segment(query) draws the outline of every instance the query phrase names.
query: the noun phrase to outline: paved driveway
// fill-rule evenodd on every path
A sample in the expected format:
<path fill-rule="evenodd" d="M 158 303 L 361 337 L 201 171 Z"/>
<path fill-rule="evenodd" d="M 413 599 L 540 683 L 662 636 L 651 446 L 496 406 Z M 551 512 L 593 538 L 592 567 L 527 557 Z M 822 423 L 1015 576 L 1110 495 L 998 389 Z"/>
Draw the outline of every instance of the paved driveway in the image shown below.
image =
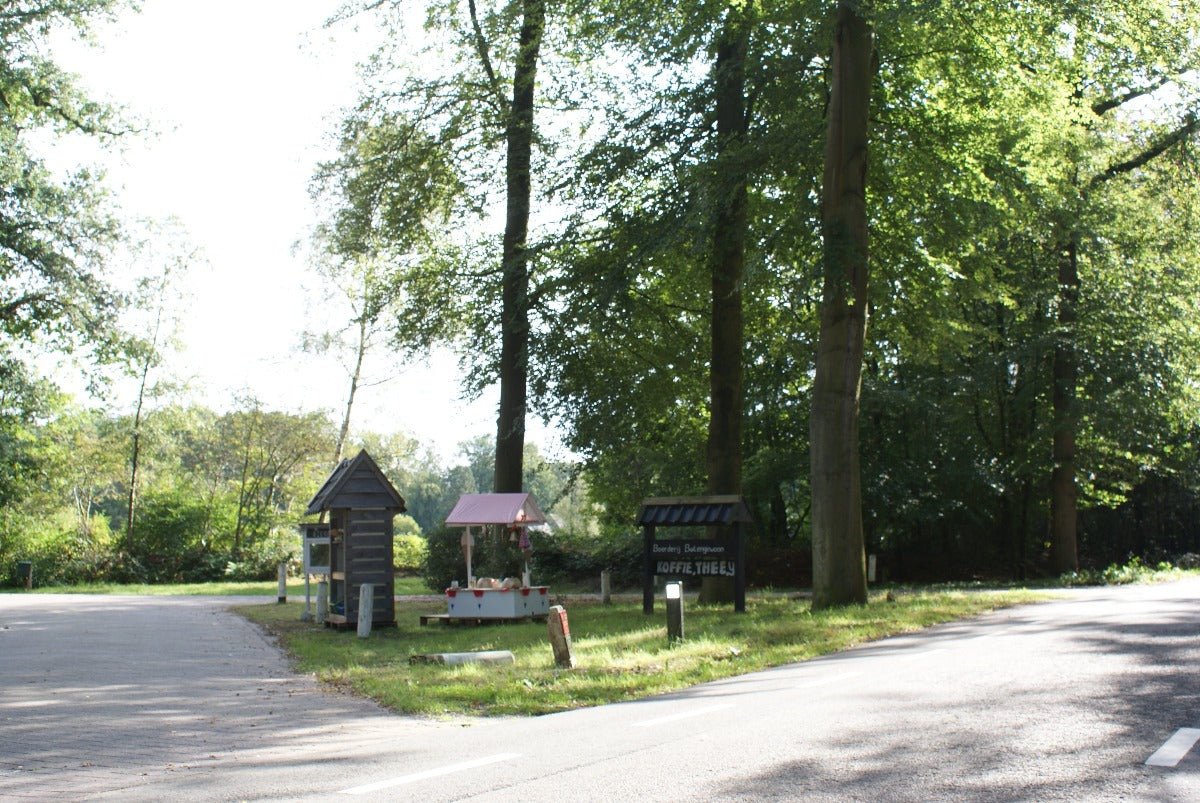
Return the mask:
<path fill-rule="evenodd" d="M 237 772 L 238 768 L 318 759 L 333 744 L 338 754 L 358 743 L 373 744 L 436 724 L 388 714 L 372 703 L 319 690 L 312 678 L 293 674 L 282 655 L 257 628 L 226 610 L 232 602 L 263 602 L 263 598 L 157 597 L 4 594 L 0 604 L 0 799 L 62 800 L 105 796 L 128 799 L 164 780 L 196 784 L 201 797 L 205 774 Z"/>

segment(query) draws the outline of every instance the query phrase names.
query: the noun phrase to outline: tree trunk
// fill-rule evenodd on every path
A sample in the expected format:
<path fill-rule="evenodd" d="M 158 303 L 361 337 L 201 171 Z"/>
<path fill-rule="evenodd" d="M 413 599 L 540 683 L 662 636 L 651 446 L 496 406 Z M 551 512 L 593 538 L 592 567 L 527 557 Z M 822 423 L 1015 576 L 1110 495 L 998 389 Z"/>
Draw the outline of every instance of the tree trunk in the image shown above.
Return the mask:
<path fill-rule="evenodd" d="M 868 159 L 869 99 L 874 69 L 873 30 L 857 12 L 857 3 L 840 2 L 833 49 L 822 208 L 824 280 L 810 426 L 813 546 L 813 609 L 867 601 L 867 591 L 862 521 L 859 455 L 859 409 L 862 363 L 867 324 L 868 236 L 865 198 Z"/>
<path fill-rule="evenodd" d="M 519 35 L 519 48 L 514 68 L 512 107 L 506 125 L 507 154 L 506 159 L 507 202 L 502 259 L 502 310 L 501 314 L 500 397 L 497 431 L 494 492 L 520 492 L 523 485 L 523 461 L 527 391 L 529 330 L 528 288 L 529 276 L 527 239 L 531 202 L 531 161 L 534 126 L 534 96 L 537 66 L 545 19 L 545 0 L 522 0 L 523 19 Z"/>
<path fill-rule="evenodd" d="M 130 475 L 125 542 L 127 550 L 132 550 L 138 497 L 137 492 L 140 465 L 141 429 L 142 414 L 148 381 L 148 376 L 156 353 L 162 320 L 162 302 L 160 297 L 150 348 L 150 352 L 146 355 L 142 370 L 136 404 L 131 441 Z"/>
<path fill-rule="evenodd" d="M 367 323 L 365 310 L 360 317 L 358 323 L 359 329 L 355 363 L 350 378 L 350 386 L 338 437 L 335 446 L 333 461 L 335 467 L 341 463 L 349 433 L 352 411 L 361 377 L 362 366 L 367 348 Z M 324 518 L 322 513 L 322 523 Z"/>
<path fill-rule="evenodd" d="M 742 291 L 747 223 L 747 173 L 745 165 L 746 104 L 745 99 L 745 64 L 749 35 L 749 24 L 743 12 L 730 10 L 722 32 L 715 63 L 717 146 L 711 277 L 710 415 L 706 455 L 707 489 L 710 494 L 740 494 L 742 489 L 743 363 L 744 328 Z M 734 584 L 729 578 L 704 577 L 698 601 L 709 603 L 733 602 Z"/>
<path fill-rule="evenodd" d="M 1052 402 L 1054 418 L 1051 487 L 1051 563 L 1054 572 L 1060 574 L 1078 570 L 1077 539 L 1077 502 L 1075 452 L 1075 390 L 1077 369 L 1074 339 L 1079 285 L 1076 241 L 1073 236 L 1058 256 L 1058 326 L 1053 359 L 1053 381 Z"/>

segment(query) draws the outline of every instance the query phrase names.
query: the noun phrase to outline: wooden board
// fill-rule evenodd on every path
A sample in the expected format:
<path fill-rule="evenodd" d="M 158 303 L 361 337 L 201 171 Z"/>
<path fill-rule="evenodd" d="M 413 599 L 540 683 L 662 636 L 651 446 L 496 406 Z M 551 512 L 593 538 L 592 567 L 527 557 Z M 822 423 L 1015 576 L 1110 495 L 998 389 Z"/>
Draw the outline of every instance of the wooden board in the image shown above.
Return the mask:
<path fill-rule="evenodd" d="M 468 624 L 477 625 L 512 622 L 546 622 L 549 615 L 543 614 L 521 617 L 453 617 L 448 614 L 429 614 L 419 616 L 421 626 L 433 623 L 452 624 Z"/>

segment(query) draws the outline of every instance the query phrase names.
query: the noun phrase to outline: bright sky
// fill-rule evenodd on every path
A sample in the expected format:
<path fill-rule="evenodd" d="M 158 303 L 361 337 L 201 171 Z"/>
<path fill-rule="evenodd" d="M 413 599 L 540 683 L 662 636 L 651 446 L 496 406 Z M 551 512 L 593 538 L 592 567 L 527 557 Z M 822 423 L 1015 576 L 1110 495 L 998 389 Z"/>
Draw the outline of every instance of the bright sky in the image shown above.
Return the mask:
<path fill-rule="evenodd" d="M 329 409 L 340 415 L 348 382 L 339 368 L 298 352 L 301 330 L 316 325 L 323 308 L 306 299 L 303 287 L 317 288 L 319 282 L 293 249 L 315 219 L 306 188 L 315 163 L 329 155 L 341 108 L 354 99 L 356 61 L 369 54 L 369 35 L 341 26 L 330 33 L 321 24 L 338 8 L 339 0 L 143 0 L 143 11 L 98 32 L 96 47 L 84 52 L 65 51 L 58 57 L 65 67 L 80 74 L 91 91 L 119 102 L 160 132 L 158 136 L 109 159 L 109 172 L 128 213 L 155 218 L 177 217 L 208 262 L 190 275 L 186 288 L 190 298 L 180 335 L 186 349 L 170 366 L 179 377 L 194 377 L 195 398 L 222 410 L 247 389 L 272 409 L 291 411 Z M 407 366 L 398 378 L 384 386 L 364 389 L 357 402 L 354 426 L 382 432 L 407 431 L 448 457 L 465 438 L 494 433 L 496 391 L 469 405 L 461 401 L 454 360 L 439 354 L 427 364 Z M 545 443 L 546 431 L 530 420 L 530 438 Z M 377 360 L 374 374 L 386 373 L 386 366 Z"/>

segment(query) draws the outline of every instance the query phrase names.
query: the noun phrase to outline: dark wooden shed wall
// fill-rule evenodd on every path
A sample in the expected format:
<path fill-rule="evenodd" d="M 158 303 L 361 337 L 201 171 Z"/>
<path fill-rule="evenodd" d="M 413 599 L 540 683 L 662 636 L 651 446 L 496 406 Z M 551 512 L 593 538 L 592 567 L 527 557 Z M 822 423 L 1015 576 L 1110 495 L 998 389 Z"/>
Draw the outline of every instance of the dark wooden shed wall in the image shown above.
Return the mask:
<path fill-rule="evenodd" d="M 357 622 L 358 614 L 360 586 L 365 583 L 374 584 L 372 623 L 389 624 L 395 623 L 393 555 L 393 510 L 379 509 L 351 509 L 344 512 L 346 524 L 346 570 L 347 585 L 346 614 L 349 621 Z"/>

